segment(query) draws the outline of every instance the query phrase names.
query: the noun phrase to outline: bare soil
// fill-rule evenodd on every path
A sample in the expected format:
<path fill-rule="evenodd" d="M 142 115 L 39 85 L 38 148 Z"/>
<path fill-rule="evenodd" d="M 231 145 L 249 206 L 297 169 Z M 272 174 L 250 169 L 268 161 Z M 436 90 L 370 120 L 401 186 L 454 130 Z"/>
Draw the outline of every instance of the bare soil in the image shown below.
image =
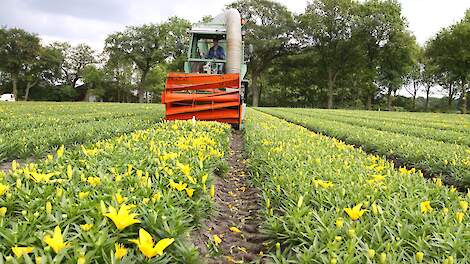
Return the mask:
<path fill-rule="evenodd" d="M 216 192 L 215 199 L 215 212 L 192 237 L 194 243 L 203 257 L 203 263 L 259 263 L 263 262 L 262 255 L 264 249 L 263 243 L 267 237 L 259 232 L 259 226 L 261 222 L 258 213 L 260 209 L 260 200 L 259 189 L 251 187 L 244 157 L 244 140 L 242 132 L 238 131 L 233 131 L 231 141 L 231 152 L 228 162 L 230 166 L 228 173 L 224 176 L 216 178 L 215 183 Z M 218 235 L 223 241 L 216 247 L 214 247 L 213 238 L 214 235 Z M 237 227 L 241 232 L 232 232 L 229 227 Z"/>

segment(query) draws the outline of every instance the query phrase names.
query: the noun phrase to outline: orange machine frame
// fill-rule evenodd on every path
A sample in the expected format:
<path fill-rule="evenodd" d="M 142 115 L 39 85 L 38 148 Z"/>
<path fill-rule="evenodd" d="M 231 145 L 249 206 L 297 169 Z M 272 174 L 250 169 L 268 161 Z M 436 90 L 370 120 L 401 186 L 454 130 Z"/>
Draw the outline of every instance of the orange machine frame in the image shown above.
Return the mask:
<path fill-rule="evenodd" d="M 162 103 L 166 105 L 165 116 L 165 120 L 185 120 L 194 118 L 200 120 L 216 121 L 240 125 L 242 120 L 242 112 L 240 90 L 240 74 L 223 74 L 217 75 L 193 73 L 178 73 L 170 72 L 167 77 L 165 90 L 162 94 Z"/>

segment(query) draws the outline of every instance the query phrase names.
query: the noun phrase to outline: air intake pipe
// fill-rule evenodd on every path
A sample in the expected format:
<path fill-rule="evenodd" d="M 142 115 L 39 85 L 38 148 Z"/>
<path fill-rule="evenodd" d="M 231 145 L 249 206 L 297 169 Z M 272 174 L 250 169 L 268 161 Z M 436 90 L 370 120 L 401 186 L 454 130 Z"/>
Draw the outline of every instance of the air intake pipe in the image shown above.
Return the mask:
<path fill-rule="evenodd" d="M 238 74 L 240 73 L 241 61 L 242 37 L 241 34 L 241 19 L 240 14 L 237 9 L 227 9 L 224 13 L 225 17 L 227 40 L 226 69 L 226 73 Z"/>

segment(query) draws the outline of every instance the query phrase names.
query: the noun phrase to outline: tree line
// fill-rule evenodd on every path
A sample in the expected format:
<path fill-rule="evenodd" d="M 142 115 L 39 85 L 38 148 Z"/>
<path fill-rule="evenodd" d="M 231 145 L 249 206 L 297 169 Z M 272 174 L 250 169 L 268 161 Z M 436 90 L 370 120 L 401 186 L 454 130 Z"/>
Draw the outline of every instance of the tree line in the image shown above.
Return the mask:
<path fill-rule="evenodd" d="M 470 10 L 462 20 L 441 31 L 421 47 L 409 30 L 400 5 L 396 0 L 312 0 L 302 14 L 293 14 L 285 5 L 269 0 L 240 0 L 226 6 L 239 9 L 244 21 L 245 43 L 253 45 L 254 50 L 249 63 L 249 103 L 253 105 L 324 107 L 349 107 L 370 109 L 380 107 L 392 110 L 396 106 L 403 106 L 409 110 L 428 110 L 436 104 L 445 110 L 454 110 L 458 108 L 467 112 L 470 69 Z M 99 54 L 86 44 L 72 46 L 67 43 L 54 43 L 44 46 L 37 35 L 15 28 L 0 28 L 0 91 L 11 91 L 24 100 L 76 100 L 81 87 L 105 101 L 130 102 L 158 101 L 168 71 L 182 71 L 188 42 L 186 31 L 191 23 L 183 18 L 173 17 L 162 23 L 128 27 L 121 32 L 112 33 L 106 38 L 103 52 Z M 431 95 L 439 90 L 446 92 L 446 97 L 438 102 Z M 397 94 L 404 86 L 409 94 L 409 99 Z M 424 101 L 420 97 L 421 93 L 425 95 Z"/>

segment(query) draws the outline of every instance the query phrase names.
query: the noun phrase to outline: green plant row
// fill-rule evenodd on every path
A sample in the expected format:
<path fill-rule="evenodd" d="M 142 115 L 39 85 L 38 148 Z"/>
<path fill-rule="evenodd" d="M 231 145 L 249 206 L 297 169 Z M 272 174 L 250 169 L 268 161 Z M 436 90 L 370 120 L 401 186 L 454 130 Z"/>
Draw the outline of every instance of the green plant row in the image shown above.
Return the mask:
<path fill-rule="evenodd" d="M 121 104 L 105 103 L 107 104 L 81 103 L 55 103 L 43 102 L 23 103 L 0 103 L 0 134 L 34 128 L 39 128 L 53 126 L 66 126 L 81 122 L 105 120 L 110 119 L 128 116 L 140 115 L 157 110 L 158 112 L 162 107 L 161 105 Z"/>
<path fill-rule="evenodd" d="M 306 127 L 317 132 L 346 141 L 347 143 L 361 146 L 368 151 L 373 151 L 381 155 L 385 155 L 389 157 L 401 160 L 407 165 L 422 169 L 432 175 L 441 176 L 452 182 L 461 186 L 466 187 L 470 186 L 470 148 L 465 146 L 405 135 L 363 127 L 353 125 L 335 121 L 316 118 L 312 116 L 307 116 L 295 113 L 287 109 L 282 110 L 270 109 L 259 109 L 265 112 Z"/>
<path fill-rule="evenodd" d="M 0 134 L 0 161 L 10 160 L 18 158 L 24 159 L 32 157 L 40 157 L 62 145 L 70 145 L 88 143 L 111 137 L 118 134 L 125 133 L 146 128 L 159 121 L 163 115 L 163 108 L 157 108 L 152 111 L 144 112 L 138 115 L 121 117 L 117 118 L 79 123 L 72 123 L 65 126 L 50 126 L 39 128 L 20 130 L 5 134 Z"/>
<path fill-rule="evenodd" d="M 413 169 L 395 168 L 393 164 L 378 156 L 370 155 L 361 150 L 337 140 L 310 131 L 302 127 L 258 111 L 248 110 L 245 135 L 249 159 L 248 163 L 254 182 L 262 191 L 264 219 L 263 230 L 270 238 L 268 242 L 272 249 L 270 256 L 275 263 L 470 263 L 470 217 L 468 209 L 470 197 L 444 185 L 439 179 L 432 181 L 424 179 L 422 173 Z"/>
<path fill-rule="evenodd" d="M 224 156 L 228 149 L 229 126 L 217 123 L 178 121 L 157 124 L 148 129 L 122 135 L 93 144 L 70 149 L 60 147 L 55 154 L 42 161 L 20 167 L 14 162 L 8 175 L 0 175 L 0 261 L 50 263 L 191 263 L 198 260 L 197 252 L 188 239 L 188 234 L 206 215 L 211 206 L 213 173 L 224 166 Z"/>
<path fill-rule="evenodd" d="M 415 126 L 445 130 L 448 130 L 460 132 L 470 133 L 470 120 L 466 115 L 450 114 L 422 113 L 396 112 L 372 111 L 348 110 L 336 109 L 338 110 L 314 109 L 317 111 L 329 112 L 339 116 L 354 117 L 361 119 L 390 122 L 398 124 Z"/>
<path fill-rule="evenodd" d="M 284 110 L 295 113 L 322 119 L 336 121 L 362 127 L 372 128 L 379 130 L 392 132 L 396 133 L 441 141 L 445 142 L 470 146 L 470 139 L 469 132 L 461 132 L 453 130 L 446 130 L 424 127 L 418 123 L 412 124 L 397 124 L 397 122 L 386 120 L 381 120 L 361 119 L 356 116 L 347 116 L 339 115 L 334 111 L 329 112 L 324 110 L 310 109 L 287 109 L 279 108 L 279 110 Z"/>
<path fill-rule="evenodd" d="M 27 130 L 38 129 L 53 127 L 59 128 L 80 123 L 84 123 L 92 121 L 103 121 L 117 118 L 137 116 L 142 115 L 146 115 L 147 111 L 148 110 L 127 109 L 125 111 L 89 113 L 77 115 L 77 114 L 73 112 L 69 115 L 59 115 L 55 116 L 52 112 L 50 116 L 43 116 L 39 115 L 32 118 L 21 118 L 14 120 L 4 121 L 0 126 L 0 135 L 5 135 L 15 133 L 19 131 L 23 132 Z"/>
<path fill-rule="evenodd" d="M 353 114 L 355 113 L 361 116 L 375 117 L 382 118 L 388 118 L 407 121 L 412 122 L 416 121 L 420 122 L 421 121 L 430 122 L 443 125 L 443 126 L 450 125 L 462 126 L 463 125 L 470 129 L 470 124 L 467 116 L 459 114 L 430 113 L 426 112 L 402 112 L 378 111 L 356 110 L 351 110 L 339 109 L 336 111 L 344 113 Z"/>

